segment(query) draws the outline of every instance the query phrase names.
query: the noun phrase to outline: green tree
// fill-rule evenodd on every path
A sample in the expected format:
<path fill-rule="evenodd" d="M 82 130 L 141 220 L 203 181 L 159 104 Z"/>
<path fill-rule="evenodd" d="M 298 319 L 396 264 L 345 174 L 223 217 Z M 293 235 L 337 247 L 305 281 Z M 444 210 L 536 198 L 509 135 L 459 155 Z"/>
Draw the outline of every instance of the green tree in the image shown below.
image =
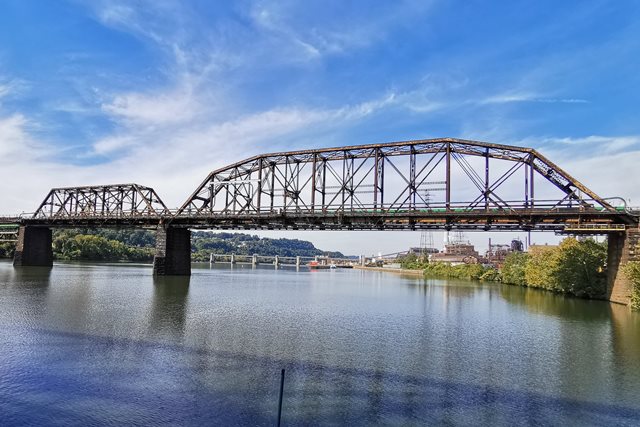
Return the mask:
<path fill-rule="evenodd" d="M 606 244 L 601 244 L 592 239 L 579 241 L 574 238 L 566 238 L 559 244 L 558 264 L 555 270 L 555 290 L 581 297 L 596 298 L 603 298 L 606 293 L 606 276 L 605 269 L 607 257 L 607 249 Z"/>
<path fill-rule="evenodd" d="M 552 290 L 556 289 L 555 284 L 560 261 L 560 251 L 558 246 L 533 246 L 529 248 L 529 258 L 525 266 L 525 281 L 528 286 Z"/>
<path fill-rule="evenodd" d="M 13 242 L 0 242 L 0 258 L 12 258 L 15 250 L 15 243 Z"/>
<path fill-rule="evenodd" d="M 501 279 L 503 283 L 518 285 L 522 286 L 526 285 L 525 274 L 525 269 L 529 258 L 529 254 L 522 252 L 511 252 L 506 257 L 501 270 Z"/>
<path fill-rule="evenodd" d="M 623 267 L 623 271 L 631 283 L 631 296 L 630 305 L 632 309 L 636 310 L 640 310 L 640 261 L 630 261 Z"/>

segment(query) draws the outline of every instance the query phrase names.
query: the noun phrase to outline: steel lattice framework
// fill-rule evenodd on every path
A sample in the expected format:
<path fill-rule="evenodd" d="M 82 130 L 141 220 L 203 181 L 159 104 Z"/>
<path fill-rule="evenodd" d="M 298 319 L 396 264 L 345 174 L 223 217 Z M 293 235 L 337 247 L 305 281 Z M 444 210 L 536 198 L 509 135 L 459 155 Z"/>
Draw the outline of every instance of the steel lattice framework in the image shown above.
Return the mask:
<path fill-rule="evenodd" d="M 159 219 L 171 214 L 164 203 L 152 188 L 136 184 L 118 184 L 114 185 L 56 188 L 52 189 L 34 214 L 32 219 L 52 223 L 68 223 L 72 225 L 93 224 L 98 222 L 104 225 L 114 224 L 127 225 L 146 224 L 150 222 L 157 223 Z"/>
<path fill-rule="evenodd" d="M 459 139 L 445 138 L 276 153 L 256 156 L 212 172 L 178 211 L 172 222 L 197 227 L 245 228 L 391 229 L 442 228 L 517 229 L 563 230 L 568 226 L 593 230 L 595 224 L 604 229 L 635 223 L 633 218 L 597 195 L 534 149 Z"/>
<path fill-rule="evenodd" d="M 418 229 L 547 230 L 561 232 L 597 234 L 624 231 L 627 226 L 638 227 L 638 217 L 600 197 L 534 149 L 459 139 L 444 138 L 275 153 L 256 156 L 212 172 L 176 213 L 170 211 L 152 188 L 134 184 L 61 188 L 52 189 L 31 218 L 20 218 L 20 224 L 66 227 L 153 227 L 164 226 L 188 228 L 251 229 Z"/>

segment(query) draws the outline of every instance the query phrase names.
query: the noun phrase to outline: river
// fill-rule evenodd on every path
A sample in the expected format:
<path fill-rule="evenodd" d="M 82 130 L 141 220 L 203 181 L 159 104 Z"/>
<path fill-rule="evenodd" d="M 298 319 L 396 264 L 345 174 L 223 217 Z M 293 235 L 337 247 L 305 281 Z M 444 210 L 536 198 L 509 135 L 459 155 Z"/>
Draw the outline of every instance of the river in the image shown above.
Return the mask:
<path fill-rule="evenodd" d="M 565 297 L 533 289 L 460 281 L 429 280 L 386 273 L 355 270 L 324 271 L 196 265 L 190 278 L 153 278 L 150 266 L 133 265 L 56 264 L 53 269 L 29 268 L 14 269 L 9 262 L 0 261 L 0 425 L 269 425 L 276 425 L 280 370 L 286 369 L 282 425 L 640 425 L 640 315 L 622 306 Z"/>

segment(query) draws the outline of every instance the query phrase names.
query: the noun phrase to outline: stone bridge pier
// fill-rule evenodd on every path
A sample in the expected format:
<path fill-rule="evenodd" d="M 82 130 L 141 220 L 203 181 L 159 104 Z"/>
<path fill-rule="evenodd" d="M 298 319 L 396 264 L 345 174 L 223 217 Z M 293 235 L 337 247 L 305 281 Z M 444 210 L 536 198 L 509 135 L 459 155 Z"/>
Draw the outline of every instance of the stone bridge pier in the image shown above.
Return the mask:
<path fill-rule="evenodd" d="M 632 287 L 630 282 L 622 270 L 625 264 L 630 261 L 640 261 L 640 252 L 638 245 L 640 242 L 640 228 L 629 228 L 623 233 L 609 233 L 608 238 L 607 281 L 607 299 L 613 302 L 629 305 Z"/>
<path fill-rule="evenodd" d="M 52 236 L 52 231 L 49 227 L 27 226 L 19 226 L 18 239 L 14 255 L 13 266 L 38 266 L 51 267 L 53 263 Z"/>
<path fill-rule="evenodd" d="M 157 276 L 187 276 L 191 274 L 191 231 L 187 228 L 173 228 L 160 225 L 156 231 L 156 251 L 153 263 L 153 274 Z"/>

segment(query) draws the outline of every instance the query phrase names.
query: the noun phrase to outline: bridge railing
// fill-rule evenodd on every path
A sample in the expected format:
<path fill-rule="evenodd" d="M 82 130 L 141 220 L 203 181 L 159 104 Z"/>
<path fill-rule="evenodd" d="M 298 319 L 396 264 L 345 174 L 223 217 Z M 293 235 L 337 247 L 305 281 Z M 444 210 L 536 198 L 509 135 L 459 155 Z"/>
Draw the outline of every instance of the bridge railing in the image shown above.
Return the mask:
<path fill-rule="evenodd" d="M 505 206 L 475 206 L 471 207 L 469 202 L 458 202 L 426 204 L 419 204 L 409 207 L 398 208 L 391 206 L 368 204 L 363 204 L 347 207 L 339 205 L 331 205 L 320 208 L 277 205 L 267 208 L 256 208 L 237 211 L 229 210 L 212 210 L 195 212 L 189 209 L 178 211 L 171 211 L 171 214 L 177 217 L 241 216 L 264 215 L 307 214 L 379 214 L 392 216 L 397 215 L 414 214 L 427 215 L 431 214 L 436 215 L 446 213 L 484 213 L 488 212 L 495 213 L 519 213 L 572 212 L 597 213 L 606 212 L 606 208 L 596 205 L 593 200 L 586 199 L 579 203 L 574 200 L 559 201 L 555 200 L 539 200 L 526 202 L 522 201 L 510 200 L 505 201 Z M 629 212 L 625 206 L 616 206 L 614 212 L 625 213 Z"/>

